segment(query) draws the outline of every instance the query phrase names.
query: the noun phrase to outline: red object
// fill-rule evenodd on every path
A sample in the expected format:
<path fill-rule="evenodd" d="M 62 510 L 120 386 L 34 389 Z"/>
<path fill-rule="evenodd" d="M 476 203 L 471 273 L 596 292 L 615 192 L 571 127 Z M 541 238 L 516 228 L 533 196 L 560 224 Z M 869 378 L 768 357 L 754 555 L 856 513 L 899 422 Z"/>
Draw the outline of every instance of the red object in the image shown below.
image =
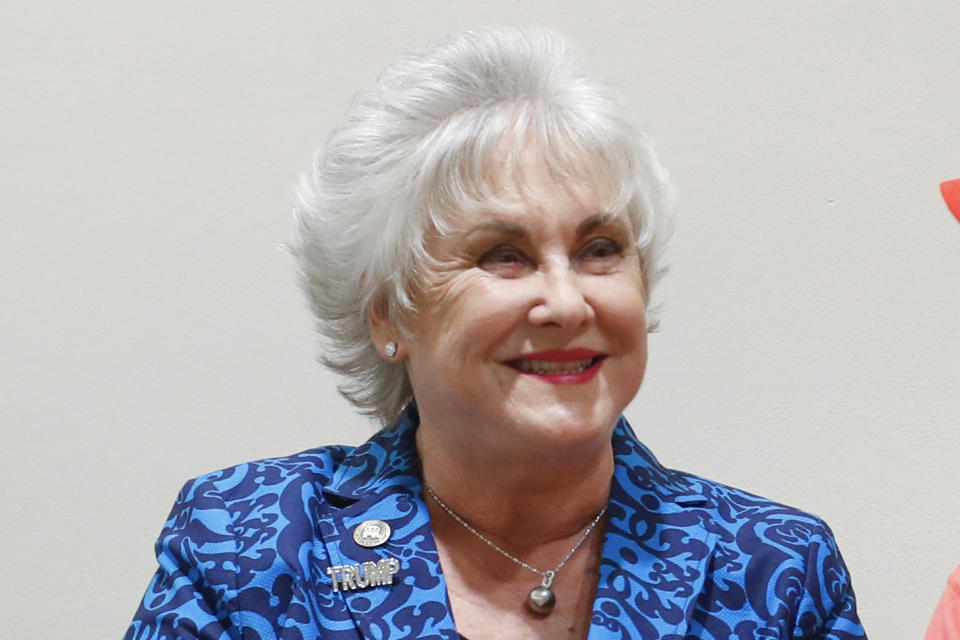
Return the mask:
<path fill-rule="evenodd" d="M 526 353 L 520 358 L 511 361 L 507 363 L 523 375 L 535 378 L 541 381 L 558 385 L 581 384 L 588 382 L 593 379 L 598 372 L 606 356 L 594 350 L 585 348 L 574 348 L 572 349 L 557 349 Z M 591 361 L 587 367 L 581 371 L 575 371 L 551 373 L 538 373 L 526 370 L 521 367 L 520 363 L 526 360 L 536 360 L 552 362 L 562 362 Z"/>
<path fill-rule="evenodd" d="M 958 566 L 949 577 L 946 588 L 930 622 L 925 638 L 927 640 L 952 640 L 960 637 L 960 566 Z M 954 180 L 954 184 L 960 182 L 960 180 Z"/>
<path fill-rule="evenodd" d="M 956 219 L 960 222 L 960 178 L 941 182 L 940 187 L 942 195 L 947 206 Z"/>

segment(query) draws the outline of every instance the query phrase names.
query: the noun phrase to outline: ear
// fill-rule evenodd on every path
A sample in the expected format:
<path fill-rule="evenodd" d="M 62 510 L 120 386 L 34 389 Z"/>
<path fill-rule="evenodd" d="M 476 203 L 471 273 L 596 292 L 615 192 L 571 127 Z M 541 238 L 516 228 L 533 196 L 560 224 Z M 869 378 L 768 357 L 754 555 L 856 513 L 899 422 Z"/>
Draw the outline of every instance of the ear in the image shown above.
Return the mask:
<path fill-rule="evenodd" d="M 367 319 L 372 339 L 382 357 L 391 362 L 400 362 L 406 357 L 406 343 L 401 338 L 400 332 L 382 315 L 376 303 L 372 302 L 367 309 Z M 395 343 L 397 347 L 395 354 L 391 357 L 385 355 L 386 345 L 391 342 Z"/>

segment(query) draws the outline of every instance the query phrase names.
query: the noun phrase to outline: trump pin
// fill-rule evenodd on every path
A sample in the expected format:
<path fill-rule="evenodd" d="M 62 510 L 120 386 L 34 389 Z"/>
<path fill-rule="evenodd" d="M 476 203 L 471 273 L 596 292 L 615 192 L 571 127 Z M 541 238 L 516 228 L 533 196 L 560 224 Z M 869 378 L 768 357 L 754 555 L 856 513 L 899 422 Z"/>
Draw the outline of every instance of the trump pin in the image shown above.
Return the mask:
<path fill-rule="evenodd" d="M 326 572 L 331 578 L 333 592 L 346 591 L 384 585 L 392 585 L 394 575 L 400 570 L 400 563 L 398 559 L 390 557 L 374 562 L 370 561 L 349 565 L 337 565 L 327 568 Z"/>

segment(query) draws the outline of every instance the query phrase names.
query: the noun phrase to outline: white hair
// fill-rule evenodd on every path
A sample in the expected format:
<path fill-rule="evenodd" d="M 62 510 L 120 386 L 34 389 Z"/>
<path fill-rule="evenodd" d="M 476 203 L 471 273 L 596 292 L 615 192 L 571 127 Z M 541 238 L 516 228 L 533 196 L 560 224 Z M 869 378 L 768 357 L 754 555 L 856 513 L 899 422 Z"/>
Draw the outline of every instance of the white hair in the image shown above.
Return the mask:
<path fill-rule="evenodd" d="M 358 95 L 317 156 L 311 171 L 302 177 L 296 193 L 294 256 L 322 338 L 318 359 L 345 378 L 339 391 L 362 411 L 388 425 L 413 395 L 404 364 L 384 361 L 371 338 L 367 311 L 372 306 L 386 321 L 402 330 L 415 312 L 410 286 L 430 265 L 423 242 L 428 231 L 445 232 L 452 214 L 491 206 L 496 200 L 494 181 L 503 178 L 504 167 L 514 167 L 509 177 L 522 190 L 524 182 L 518 155 L 534 151 L 539 162 L 561 184 L 586 184 L 610 194 L 610 210 L 628 216 L 637 242 L 646 297 L 663 272 L 659 261 L 670 226 L 672 188 L 653 150 L 612 89 L 585 73 L 560 34 L 540 28 L 497 28 L 451 35 L 384 68 L 372 89 Z"/>

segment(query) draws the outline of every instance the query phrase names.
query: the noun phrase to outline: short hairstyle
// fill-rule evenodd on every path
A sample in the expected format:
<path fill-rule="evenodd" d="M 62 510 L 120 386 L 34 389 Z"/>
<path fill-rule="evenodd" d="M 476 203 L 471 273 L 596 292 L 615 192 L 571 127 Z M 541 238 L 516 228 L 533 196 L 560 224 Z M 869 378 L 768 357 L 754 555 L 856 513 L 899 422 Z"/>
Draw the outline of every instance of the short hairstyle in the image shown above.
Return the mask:
<path fill-rule="evenodd" d="M 371 338 L 367 312 L 371 304 L 384 319 L 405 332 L 404 320 L 416 313 L 410 287 L 430 262 L 424 243 L 428 231 L 444 232 L 451 214 L 490 206 L 496 198 L 494 182 L 503 177 L 503 167 L 521 167 L 517 154 L 533 152 L 559 184 L 604 185 L 612 210 L 629 218 L 639 252 L 646 298 L 664 270 L 659 261 L 671 226 L 672 187 L 649 142 L 612 89 L 584 72 L 561 34 L 542 28 L 496 28 L 453 34 L 384 68 L 373 88 L 355 97 L 341 125 L 335 128 L 298 185 L 294 210 L 297 231 L 292 247 L 321 338 L 318 360 L 344 377 L 339 391 L 363 412 L 388 425 L 413 395 L 405 364 L 384 361 Z M 522 189 L 523 175 L 508 175 Z"/>

